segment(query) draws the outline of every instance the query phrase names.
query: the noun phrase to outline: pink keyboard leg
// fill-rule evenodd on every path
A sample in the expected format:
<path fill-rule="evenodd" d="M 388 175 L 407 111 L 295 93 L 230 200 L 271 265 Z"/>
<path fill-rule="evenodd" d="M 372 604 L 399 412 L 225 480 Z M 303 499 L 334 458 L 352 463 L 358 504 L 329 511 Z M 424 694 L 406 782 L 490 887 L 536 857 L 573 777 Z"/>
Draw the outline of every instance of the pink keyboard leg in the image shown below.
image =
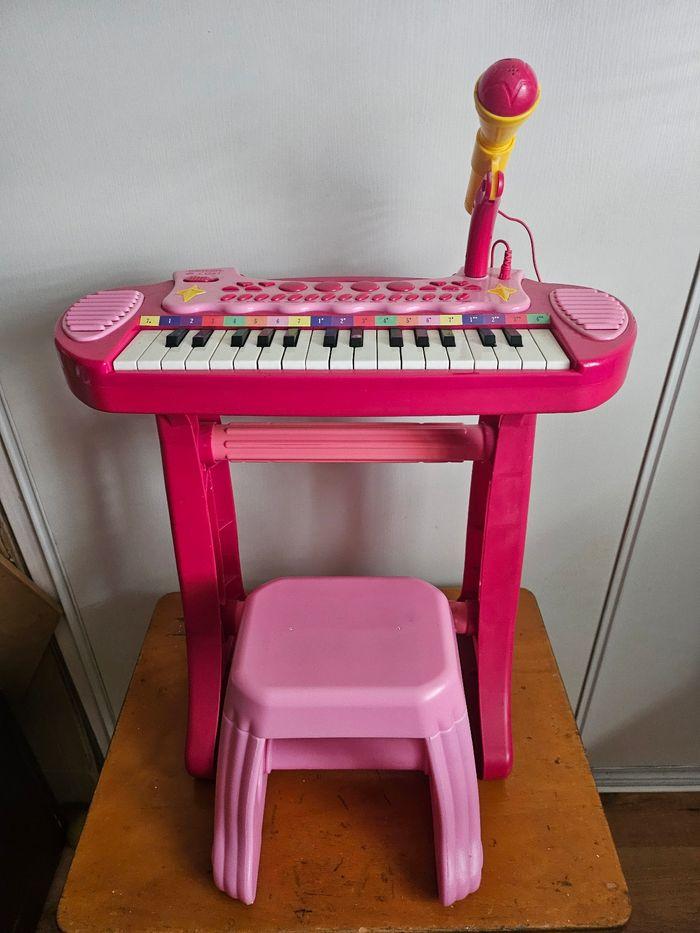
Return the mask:
<path fill-rule="evenodd" d="M 219 468 L 226 465 L 206 466 L 200 459 L 198 418 L 185 415 L 157 416 L 157 419 L 175 553 L 183 602 L 187 643 L 189 701 L 185 760 L 188 771 L 194 776 L 206 778 L 213 777 L 225 658 L 224 653 L 225 622 L 233 616 L 232 602 L 243 596 L 231 489 L 227 469 L 225 477 Z"/>
<path fill-rule="evenodd" d="M 478 600 L 476 647 L 480 724 L 484 779 L 506 778 L 512 767 L 511 706 L 511 678 L 513 645 L 525 540 L 536 417 L 532 415 L 483 416 L 479 422 L 490 425 L 497 433 L 495 452 L 490 460 L 474 462 L 468 517 L 467 542 L 462 599 Z"/>
<path fill-rule="evenodd" d="M 449 906 L 477 889 L 480 883 L 483 855 L 481 842 L 478 794 L 475 765 L 468 719 L 466 715 L 450 729 L 432 736 L 427 743 L 435 844 L 435 854 L 440 898 L 443 905 Z"/>
<path fill-rule="evenodd" d="M 239 730 L 224 718 L 222 723 L 221 746 L 216 780 L 215 823 L 212 857 L 214 880 L 218 888 L 246 904 L 252 904 L 255 898 L 261 845 L 262 827 L 267 779 L 265 740 Z"/>

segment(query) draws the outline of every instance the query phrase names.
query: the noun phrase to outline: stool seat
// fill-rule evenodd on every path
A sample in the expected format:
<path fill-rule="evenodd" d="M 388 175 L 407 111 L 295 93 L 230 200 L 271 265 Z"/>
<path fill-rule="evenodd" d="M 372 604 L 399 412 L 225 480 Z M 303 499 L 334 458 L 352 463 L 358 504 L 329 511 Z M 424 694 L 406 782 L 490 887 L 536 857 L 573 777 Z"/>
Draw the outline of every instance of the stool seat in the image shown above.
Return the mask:
<path fill-rule="evenodd" d="M 438 882 L 442 903 L 449 905 L 479 887 L 482 862 L 478 796 L 473 750 L 451 610 L 445 595 L 426 582 L 411 578 L 341 578 L 284 578 L 262 586 L 246 599 L 231 664 L 221 726 L 217 769 L 213 857 L 214 881 L 221 890 L 249 904 L 255 899 L 267 774 L 275 768 L 384 768 L 422 770 L 430 776 Z"/>
<path fill-rule="evenodd" d="M 296 578 L 276 580 L 257 589 L 247 598 L 231 668 L 223 715 L 242 730 L 270 738 L 297 737 L 425 737 L 451 727 L 466 711 L 464 689 L 453 673 L 459 664 L 452 616 L 448 600 L 441 591 L 422 580 L 410 578 Z"/>

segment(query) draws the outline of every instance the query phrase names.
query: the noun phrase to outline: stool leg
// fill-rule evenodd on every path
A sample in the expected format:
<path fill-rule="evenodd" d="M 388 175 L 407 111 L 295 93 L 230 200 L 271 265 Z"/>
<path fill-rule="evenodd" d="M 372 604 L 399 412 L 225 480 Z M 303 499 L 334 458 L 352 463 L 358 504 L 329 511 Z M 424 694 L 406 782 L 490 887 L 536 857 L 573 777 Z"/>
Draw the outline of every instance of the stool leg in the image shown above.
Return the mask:
<path fill-rule="evenodd" d="M 447 731 L 439 733 L 426 741 L 427 746 L 434 831 L 436 865 L 440 898 L 443 905 L 449 906 L 477 889 L 480 883 L 483 854 L 480 835 L 480 823 L 478 789 L 472 744 L 467 714 Z"/>
<path fill-rule="evenodd" d="M 256 892 L 267 778 L 266 757 L 266 740 L 239 730 L 227 720 L 222 719 L 216 783 L 214 834 L 212 857 L 214 880 L 217 888 L 248 905 L 254 902 Z"/>

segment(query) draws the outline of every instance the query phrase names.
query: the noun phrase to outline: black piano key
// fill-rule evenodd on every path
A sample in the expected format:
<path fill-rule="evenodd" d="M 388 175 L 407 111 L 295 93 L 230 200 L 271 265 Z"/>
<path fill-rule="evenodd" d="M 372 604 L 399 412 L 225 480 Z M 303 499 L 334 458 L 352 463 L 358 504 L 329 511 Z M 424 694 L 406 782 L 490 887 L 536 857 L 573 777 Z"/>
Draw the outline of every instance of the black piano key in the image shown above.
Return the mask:
<path fill-rule="evenodd" d="M 401 328 L 395 327 L 389 328 L 389 346 L 396 348 L 403 348 L 403 333 Z"/>
<path fill-rule="evenodd" d="M 492 330 L 487 328 L 477 328 L 478 335 L 483 346 L 490 347 L 495 347 L 496 343 L 496 337 Z"/>
<path fill-rule="evenodd" d="M 523 345 L 522 335 L 514 328 L 503 328 L 503 332 L 507 342 L 512 347 L 522 347 Z"/>
<path fill-rule="evenodd" d="M 323 346 L 327 348 L 334 348 L 337 346 L 338 338 L 338 328 L 326 328 L 324 333 Z"/>
<path fill-rule="evenodd" d="M 440 340 L 443 347 L 456 347 L 456 343 L 455 336 L 453 331 L 449 329 L 440 329 Z"/>
<path fill-rule="evenodd" d="M 356 327 L 351 329 L 349 340 L 349 345 L 353 348 L 363 347 L 363 328 Z"/>
<path fill-rule="evenodd" d="M 235 330 L 231 337 L 231 347 L 240 347 L 244 346 L 248 338 L 250 331 L 248 328 L 240 328 Z"/>
<path fill-rule="evenodd" d="M 415 342 L 418 347 L 425 348 L 429 346 L 429 337 L 428 332 L 426 328 L 417 328 L 414 330 L 415 338 Z"/>
<path fill-rule="evenodd" d="M 300 328 L 291 328 L 286 331 L 283 338 L 283 347 L 295 347 L 298 342 L 300 332 Z"/>
<path fill-rule="evenodd" d="M 166 347 L 177 347 L 181 344 L 188 332 L 188 328 L 178 328 L 170 333 L 166 338 L 165 343 Z"/>
<path fill-rule="evenodd" d="M 260 332 L 257 339 L 257 346 L 263 348 L 268 347 L 271 345 L 275 331 L 274 328 L 263 328 Z"/>
<path fill-rule="evenodd" d="M 205 347 L 213 333 L 213 328 L 206 328 L 198 331 L 192 338 L 192 347 Z"/>

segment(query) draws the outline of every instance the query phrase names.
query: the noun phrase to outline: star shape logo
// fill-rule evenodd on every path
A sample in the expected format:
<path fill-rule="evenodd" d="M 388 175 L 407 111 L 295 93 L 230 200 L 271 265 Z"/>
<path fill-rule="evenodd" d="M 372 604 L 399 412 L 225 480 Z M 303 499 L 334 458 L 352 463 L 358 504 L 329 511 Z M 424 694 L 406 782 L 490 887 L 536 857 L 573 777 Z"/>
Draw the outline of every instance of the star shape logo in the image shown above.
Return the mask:
<path fill-rule="evenodd" d="M 205 293 L 205 290 L 193 285 L 177 292 L 183 299 L 185 303 L 196 297 Z"/>
<path fill-rule="evenodd" d="M 493 294 L 499 297 L 502 301 L 507 302 L 512 294 L 513 294 L 518 290 L 504 285 L 500 285 L 488 290 L 488 294 Z"/>

